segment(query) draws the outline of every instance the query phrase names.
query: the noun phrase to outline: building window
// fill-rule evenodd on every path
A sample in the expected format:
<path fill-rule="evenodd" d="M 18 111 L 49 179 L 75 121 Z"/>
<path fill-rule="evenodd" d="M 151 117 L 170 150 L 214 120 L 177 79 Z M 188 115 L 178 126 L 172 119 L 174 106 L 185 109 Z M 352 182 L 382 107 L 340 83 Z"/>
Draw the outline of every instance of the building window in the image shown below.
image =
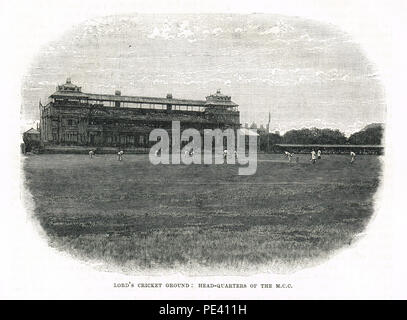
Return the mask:
<path fill-rule="evenodd" d="M 73 120 L 71 119 L 68 120 L 68 125 L 71 126 L 73 125 Z"/>

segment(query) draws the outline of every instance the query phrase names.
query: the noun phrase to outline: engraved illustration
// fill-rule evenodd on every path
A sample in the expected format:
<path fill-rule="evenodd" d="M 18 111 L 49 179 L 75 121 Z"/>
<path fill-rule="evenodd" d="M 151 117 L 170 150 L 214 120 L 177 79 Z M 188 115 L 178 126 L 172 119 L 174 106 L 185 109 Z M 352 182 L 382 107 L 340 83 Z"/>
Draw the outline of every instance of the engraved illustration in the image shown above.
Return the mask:
<path fill-rule="evenodd" d="M 128 272 L 184 271 L 189 274 L 220 272 L 233 274 L 267 270 L 289 272 L 322 263 L 340 250 L 351 248 L 364 233 L 374 214 L 375 198 L 379 189 L 382 166 L 385 101 L 384 92 L 374 65 L 355 41 L 337 26 L 297 17 L 263 14 L 134 14 L 96 18 L 76 26 L 41 49 L 27 73 L 22 86 L 21 133 L 22 167 L 26 189 L 25 200 L 33 206 L 33 212 L 28 212 L 51 247 L 103 268 Z"/>

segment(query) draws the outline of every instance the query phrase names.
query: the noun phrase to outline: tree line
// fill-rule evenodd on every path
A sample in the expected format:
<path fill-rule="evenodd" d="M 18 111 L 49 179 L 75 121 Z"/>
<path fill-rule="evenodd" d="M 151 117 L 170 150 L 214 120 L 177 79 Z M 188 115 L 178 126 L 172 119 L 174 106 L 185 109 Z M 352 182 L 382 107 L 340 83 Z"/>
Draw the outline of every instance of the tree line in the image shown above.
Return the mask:
<path fill-rule="evenodd" d="M 359 131 L 354 133 L 347 138 L 344 133 L 337 129 L 331 129 L 307 128 L 287 131 L 283 136 L 277 133 L 267 133 L 259 130 L 260 138 L 260 149 L 267 150 L 269 145 L 278 144 L 318 144 L 325 145 L 332 144 L 343 145 L 347 144 L 354 145 L 378 145 L 382 144 L 383 132 L 383 124 L 371 124 Z"/>

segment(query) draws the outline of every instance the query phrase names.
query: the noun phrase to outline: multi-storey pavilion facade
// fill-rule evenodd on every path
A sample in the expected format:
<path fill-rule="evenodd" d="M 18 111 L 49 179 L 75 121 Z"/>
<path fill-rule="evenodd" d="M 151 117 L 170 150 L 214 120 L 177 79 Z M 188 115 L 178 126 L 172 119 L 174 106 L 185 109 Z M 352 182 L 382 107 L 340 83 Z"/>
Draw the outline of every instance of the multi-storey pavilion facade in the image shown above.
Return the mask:
<path fill-rule="evenodd" d="M 78 146 L 143 148 L 151 146 L 153 142 L 149 142 L 149 133 L 156 128 L 166 129 L 171 133 L 172 121 L 180 121 L 181 129 L 194 128 L 202 133 L 203 129 L 239 129 L 240 123 L 238 105 L 232 101 L 230 96 L 222 95 L 219 90 L 214 94 L 207 96 L 205 100 L 174 99 L 170 93 L 165 98 L 132 96 L 122 96 L 120 91 L 116 91 L 115 95 L 84 93 L 81 88 L 71 83 L 69 78 L 64 85 L 57 85 L 57 91 L 50 96 L 50 101 L 44 106 L 40 104 L 40 123 L 41 141 L 46 145 L 78 145 Z"/>

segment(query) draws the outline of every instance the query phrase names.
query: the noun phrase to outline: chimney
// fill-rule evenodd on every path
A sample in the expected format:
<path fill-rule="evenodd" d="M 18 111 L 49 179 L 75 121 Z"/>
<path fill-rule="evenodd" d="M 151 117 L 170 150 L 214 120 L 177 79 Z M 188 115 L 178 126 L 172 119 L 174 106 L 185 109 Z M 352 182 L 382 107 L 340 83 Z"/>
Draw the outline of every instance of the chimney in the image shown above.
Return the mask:
<path fill-rule="evenodd" d="M 172 99 L 173 98 L 172 93 L 168 93 L 166 97 L 168 99 Z"/>

